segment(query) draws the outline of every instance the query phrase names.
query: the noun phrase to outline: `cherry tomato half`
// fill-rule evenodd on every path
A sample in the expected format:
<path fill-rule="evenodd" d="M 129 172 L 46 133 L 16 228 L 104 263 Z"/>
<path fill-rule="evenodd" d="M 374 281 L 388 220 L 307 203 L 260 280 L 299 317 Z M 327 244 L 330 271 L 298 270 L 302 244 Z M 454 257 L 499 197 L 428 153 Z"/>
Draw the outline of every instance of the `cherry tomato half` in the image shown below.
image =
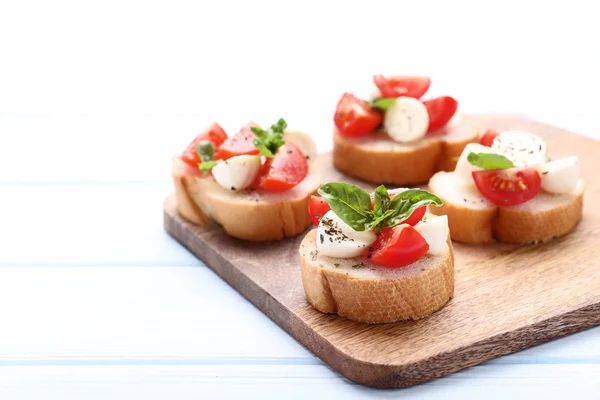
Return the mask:
<path fill-rule="evenodd" d="M 226 160 L 232 157 L 240 155 L 255 155 L 260 153 L 259 149 L 256 148 L 253 143 L 255 136 L 251 129 L 252 126 L 259 126 L 251 121 L 243 127 L 240 131 L 233 136 L 227 139 L 221 146 L 218 152 L 215 156 L 215 159 L 221 159 Z"/>
<path fill-rule="evenodd" d="M 487 129 L 481 137 L 479 141 L 480 144 L 484 146 L 491 147 L 494 139 L 499 135 L 499 132 L 493 129 Z"/>
<path fill-rule="evenodd" d="M 471 172 L 476 186 L 481 194 L 493 203 L 499 206 L 509 206 L 521 204 L 533 198 L 539 192 L 541 184 L 541 178 L 537 170 L 533 168 L 508 168 L 510 169 L 477 171 Z"/>
<path fill-rule="evenodd" d="M 334 123 L 340 133 L 346 136 L 354 137 L 367 135 L 372 132 L 381 124 L 383 116 L 380 111 L 372 107 L 365 101 L 360 99 L 353 95 L 345 92 L 338 103 L 334 117 Z"/>
<path fill-rule="evenodd" d="M 308 212 L 312 222 L 316 226 L 318 226 L 320 220 L 330 209 L 330 207 L 326 201 L 321 197 L 312 195 L 309 200 L 308 205 Z"/>
<path fill-rule="evenodd" d="M 449 96 L 442 96 L 424 102 L 429 115 L 429 125 L 428 132 L 436 131 L 444 127 L 451 119 L 457 111 L 458 103 L 455 99 Z"/>
<path fill-rule="evenodd" d="M 390 268 L 398 268 L 406 266 L 419 260 L 429 249 L 429 245 L 421 235 L 412 226 L 398 225 L 392 228 L 386 228 L 379 234 L 371 252 L 369 256 L 371 261 L 379 265 Z"/>
<path fill-rule="evenodd" d="M 299 148 L 291 143 L 287 143 L 279 148 L 274 158 L 267 160 L 261 169 L 257 178 L 252 186 L 258 188 L 270 191 L 284 191 L 293 187 L 302 181 L 308 174 L 308 163 L 305 156 Z"/>
<path fill-rule="evenodd" d="M 221 126 L 215 122 L 214 122 L 194 139 L 187 147 L 181 155 L 181 159 L 187 164 L 193 167 L 197 168 L 201 160 L 196 151 L 196 146 L 203 141 L 210 141 L 216 149 L 227 139 L 227 135 Z"/>
<path fill-rule="evenodd" d="M 399 76 L 385 77 L 382 75 L 374 75 L 374 81 L 380 92 L 382 97 L 392 98 L 396 98 L 401 96 L 406 97 L 420 98 L 426 93 L 430 86 L 430 78 L 422 76 Z"/>

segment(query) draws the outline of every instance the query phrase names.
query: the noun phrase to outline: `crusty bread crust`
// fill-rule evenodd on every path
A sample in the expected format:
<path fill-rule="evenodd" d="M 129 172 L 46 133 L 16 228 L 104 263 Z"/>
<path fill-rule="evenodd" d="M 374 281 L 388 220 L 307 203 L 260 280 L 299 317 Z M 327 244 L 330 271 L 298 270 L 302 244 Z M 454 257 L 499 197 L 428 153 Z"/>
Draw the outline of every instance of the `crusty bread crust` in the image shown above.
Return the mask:
<path fill-rule="evenodd" d="M 518 206 L 506 207 L 498 207 L 488 202 L 474 200 L 470 197 L 463 202 L 460 201 L 461 196 L 453 191 L 460 191 L 465 189 L 444 182 L 451 178 L 453 173 L 437 172 L 429 182 L 430 191 L 442 199 L 444 204 L 440 207 L 430 207 L 430 212 L 437 215 L 447 214 L 451 238 L 456 241 L 470 244 L 491 243 L 497 240 L 505 243 L 524 244 L 548 241 L 553 238 L 565 235 L 572 231 L 582 218 L 584 183 L 580 181 L 575 191 L 571 194 L 555 195 L 544 192 L 539 193 L 536 197 L 528 202 Z"/>
<path fill-rule="evenodd" d="M 308 198 L 316 193 L 321 183 L 317 175 L 311 174 L 296 187 L 281 193 L 267 193 L 263 191 L 239 192 L 233 192 L 222 188 L 210 177 L 200 177 L 181 175 L 174 169 L 173 176 L 175 187 L 175 197 L 178 211 L 185 219 L 200 225 L 207 225 L 215 222 L 219 223 L 230 236 L 249 241 L 273 241 L 295 236 L 305 231 L 312 224 L 307 212 Z"/>
<path fill-rule="evenodd" d="M 336 168 L 347 175 L 375 183 L 389 183 L 399 185 L 417 184 L 427 182 L 436 171 L 450 171 L 455 168 L 457 158 L 468 143 L 476 142 L 478 138 L 478 131 L 466 126 L 458 127 L 454 125 L 448 128 L 448 132 L 435 135 L 414 143 L 402 144 L 395 142 L 384 132 L 376 132 L 366 137 L 358 138 L 346 138 L 335 129 L 334 134 L 333 161 Z M 453 133 L 459 129 L 463 131 L 459 133 Z"/>
<path fill-rule="evenodd" d="M 415 263 L 403 268 L 391 269 L 381 267 L 369 262 L 363 258 L 349 259 L 340 259 L 319 256 L 316 247 L 316 228 L 308 233 L 302 242 L 299 250 L 303 285 L 307 300 L 318 310 L 325 313 L 335 313 L 356 321 L 368 323 L 386 323 L 410 319 L 414 320 L 423 318 L 442 308 L 454 295 L 454 258 L 452 245 L 449 239 L 447 249 L 443 254 L 436 256 L 427 255 Z M 351 265 L 361 263 L 358 268 Z"/>

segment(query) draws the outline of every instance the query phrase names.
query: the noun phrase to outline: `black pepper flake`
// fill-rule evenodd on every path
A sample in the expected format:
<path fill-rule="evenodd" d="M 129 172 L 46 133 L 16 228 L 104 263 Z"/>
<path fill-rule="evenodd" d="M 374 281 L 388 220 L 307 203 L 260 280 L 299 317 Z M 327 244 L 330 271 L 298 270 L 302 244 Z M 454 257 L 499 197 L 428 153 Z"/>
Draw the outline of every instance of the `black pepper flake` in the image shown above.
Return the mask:
<path fill-rule="evenodd" d="M 329 241 L 332 242 L 333 242 L 333 238 L 331 237 L 329 237 Z"/>
<path fill-rule="evenodd" d="M 287 152 L 287 154 L 290 154 L 294 151 L 290 149 L 289 149 L 285 152 Z"/>
<path fill-rule="evenodd" d="M 364 265 L 365 264 L 361 262 L 353 265 L 352 264 L 352 268 L 356 269 L 359 268 L 363 267 Z"/>
<path fill-rule="evenodd" d="M 541 174 L 543 175 L 547 175 L 549 172 L 550 171 L 545 171 Z"/>
<path fill-rule="evenodd" d="M 231 190 L 234 191 L 237 189 L 233 186 L 231 186 Z"/>
<path fill-rule="evenodd" d="M 463 198 L 463 201 L 465 202 L 469 201 L 465 198 Z"/>
<path fill-rule="evenodd" d="M 338 268 L 340 265 L 339 263 L 334 263 L 334 267 Z"/>
<path fill-rule="evenodd" d="M 320 234 L 320 241 L 322 245 L 324 242 L 324 238 L 323 234 Z"/>

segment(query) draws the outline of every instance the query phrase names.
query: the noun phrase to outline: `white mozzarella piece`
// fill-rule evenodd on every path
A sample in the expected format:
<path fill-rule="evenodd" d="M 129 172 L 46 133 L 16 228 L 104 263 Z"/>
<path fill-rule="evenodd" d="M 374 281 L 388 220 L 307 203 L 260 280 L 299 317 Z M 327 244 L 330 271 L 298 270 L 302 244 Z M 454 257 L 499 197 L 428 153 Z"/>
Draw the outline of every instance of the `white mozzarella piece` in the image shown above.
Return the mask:
<path fill-rule="evenodd" d="M 449 231 L 448 224 L 448 219 L 446 215 L 441 216 L 429 216 L 424 220 L 415 225 L 414 227 L 421 235 L 429 245 L 428 253 L 434 255 L 442 253 L 448 238 Z"/>
<path fill-rule="evenodd" d="M 562 194 L 574 191 L 578 183 L 579 177 L 579 163 L 578 157 L 574 156 L 548 162 L 537 167 L 541 177 L 541 188 L 550 193 Z"/>
<path fill-rule="evenodd" d="M 376 238 L 376 234 L 372 231 L 364 231 L 360 232 L 356 231 L 338 217 L 334 212 L 330 210 L 321 218 L 317 231 L 317 249 L 320 255 L 341 258 L 347 258 L 356 257 L 365 253 L 369 246 L 375 242 Z"/>
<path fill-rule="evenodd" d="M 316 160 L 317 154 L 317 147 L 315 142 L 312 137 L 308 134 L 304 132 L 298 131 L 286 130 L 284 133 L 283 139 L 287 142 L 291 143 L 298 147 L 303 153 L 306 157 L 309 163 L 312 164 Z"/>
<path fill-rule="evenodd" d="M 512 161 L 516 167 L 520 167 L 531 166 L 535 167 L 545 163 L 547 159 L 547 150 L 545 142 L 538 136 L 529 132 L 513 130 L 500 133 L 493 141 L 491 147 L 498 153 L 503 155 Z"/>
<path fill-rule="evenodd" d="M 423 138 L 427 132 L 429 124 L 429 118 L 427 110 L 423 103 L 417 99 L 406 97 L 398 97 L 392 106 L 385 112 L 383 125 L 386 132 L 394 141 L 401 143 L 410 142 Z"/>
<path fill-rule="evenodd" d="M 482 170 L 482 168 L 473 165 L 468 161 L 467 157 L 471 152 L 476 153 L 498 153 L 490 147 L 486 146 L 476 143 L 471 143 L 466 145 L 457 162 L 455 170 L 456 175 L 458 176 L 466 182 L 471 184 L 475 184 L 472 177 L 472 172 Z"/>
<path fill-rule="evenodd" d="M 250 186 L 255 179 L 261 167 L 261 157 L 258 155 L 239 155 L 231 158 L 225 161 L 222 161 L 213 167 L 212 172 L 214 178 L 219 185 L 226 189 L 233 190 L 240 190 L 245 189 Z"/>

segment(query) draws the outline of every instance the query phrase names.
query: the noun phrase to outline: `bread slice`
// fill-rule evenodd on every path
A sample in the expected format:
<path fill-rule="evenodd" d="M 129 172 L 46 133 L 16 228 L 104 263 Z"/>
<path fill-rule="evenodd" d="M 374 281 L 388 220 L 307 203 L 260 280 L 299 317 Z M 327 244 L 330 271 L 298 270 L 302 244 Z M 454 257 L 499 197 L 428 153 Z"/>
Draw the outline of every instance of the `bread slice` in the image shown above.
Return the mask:
<path fill-rule="evenodd" d="M 457 159 L 467 144 L 478 141 L 478 131 L 457 119 L 452 121 L 442 132 L 430 135 L 418 142 L 402 144 L 394 141 L 384 132 L 376 132 L 367 136 L 358 138 L 349 138 L 342 135 L 336 130 L 334 134 L 333 161 L 336 168 L 347 175 L 375 183 L 389 183 L 399 185 L 417 184 L 427 182 L 436 171 L 451 171 L 455 168 Z"/>
<path fill-rule="evenodd" d="M 300 184 L 289 190 L 282 192 L 270 192 L 262 190 L 253 190 L 235 191 L 224 189 L 211 177 L 198 177 L 182 173 L 176 159 L 173 170 L 173 178 L 175 186 L 175 195 L 178 211 L 185 219 L 200 225 L 206 225 L 215 222 L 219 223 L 230 236 L 249 241 L 271 241 L 296 236 L 306 230 L 311 223 L 307 212 L 308 200 L 311 195 L 316 193 L 321 184 L 318 174 L 310 173 Z"/>
<path fill-rule="evenodd" d="M 439 215 L 447 214 L 451 239 L 466 243 L 490 243 L 496 240 L 507 243 L 523 244 L 547 241 L 555 237 L 562 236 L 572 231 L 582 218 L 584 185 L 581 179 L 574 192 L 567 194 L 552 194 L 542 191 L 531 200 L 519 205 L 507 207 L 498 207 L 481 196 L 475 186 L 465 181 L 454 173 L 439 172 L 431 178 L 429 185 L 430 191 L 442 199 L 444 204 L 440 207 L 431 207 L 429 212 Z"/>
<path fill-rule="evenodd" d="M 299 250 L 303 285 L 307 300 L 318 310 L 325 313 L 335 313 L 356 321 L 368 323 L 386 323 L 410 319 L 414 320 L 423 318 L 442 308 L 454 295 L 454 260 L 452 244 L 449 239 L 445 251 L 439 255 L 427 255 L 411 265 L 396 269 L 385 268 L 374 264 L 363 257 L 344 259 L 328 257 L 319 255 L 316 246 L 316 228 L 308 233 L 302 242 Z"/>

